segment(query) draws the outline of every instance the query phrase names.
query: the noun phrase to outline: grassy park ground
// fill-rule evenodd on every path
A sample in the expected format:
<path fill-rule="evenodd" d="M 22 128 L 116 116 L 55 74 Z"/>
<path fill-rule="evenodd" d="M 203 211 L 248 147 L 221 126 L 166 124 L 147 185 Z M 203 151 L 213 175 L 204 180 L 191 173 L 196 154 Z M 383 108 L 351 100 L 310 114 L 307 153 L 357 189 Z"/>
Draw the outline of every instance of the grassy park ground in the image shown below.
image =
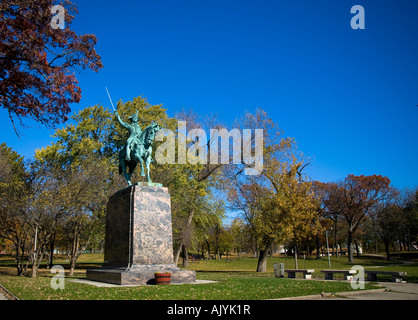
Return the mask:
<path fill-rule="evenodd" d="M 180 300 L 252 300 L 269 299 L 317 294 L 324 292 L 338 293 L 352 290 L 349 281 L 324 281 L 323 274 L 319 271 L 328 268 L 328 259 L 324 257 L 318 260 L 314 258 L 305 259 L 299 258 L 299 268 L 315 269 L 314 280 L 274 278 L 273 263 L 284 263 L 286 268 L 294 268 L 294 258 L 274 257 L 268 258 L 267 273 L 255 273 L 257 260 L 247 256 L 233 256 L 228 259 L 191 261 L 188 269 L 196 271 L 197 279 L 218 281 L 213 283 L 195 285 L 189 284 L 165 286 L 109 287 L 98 287 L 86 284 L 69 281 L 73 279 L 85 279 L 86 270 L 90 268 L 98 268 L 103 262 L 103 254 L 95 254 L 84 254 L 79 258 L 75 274 L 70 277 L 66 272 L 65 289 L 61 290 L 55 290 L 51 288 L 51 281 L 54 274 L 44 267 L 39 270 L 37 278 L 33 279 L 29 276 L 17 276 L 13 258 L 9 256 L 0 257 L 0 284 L 20 299 L 25 300 L 94 300 L 98 299 L 125 300 L 169 300 L 173 299 Z M 376 256 L 364 256 L 355 259 L 353 264 L 349 264 L 345 256 L 331 257 L 332 269 L 349 269 L 354 265 L 361 265 L 366 269 L 379 268 L 380 270 L 405 271 L 409 275 L 404 279 L 408 282 L 418 282 L 418 260 L 415 256 L 406 263 L 398 259 L 388 261 Z M 67 269 L 68 263 L 63 256 L 54 260 L 54 265 L 61 265 Z M 366 283 L 366 289 L 372 289 L 377 287 L 375 283 Z"/>

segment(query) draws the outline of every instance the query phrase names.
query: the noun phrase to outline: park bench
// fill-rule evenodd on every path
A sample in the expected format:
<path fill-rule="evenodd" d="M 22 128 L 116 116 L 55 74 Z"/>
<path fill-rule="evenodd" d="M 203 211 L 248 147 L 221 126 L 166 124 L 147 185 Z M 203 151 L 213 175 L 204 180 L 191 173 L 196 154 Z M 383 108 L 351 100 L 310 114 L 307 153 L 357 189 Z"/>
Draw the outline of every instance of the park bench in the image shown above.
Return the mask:
<path fill-rule="evenodd" d="M 296 278 L 296 273 L 301 272 L 299 273 L 303 273 L 303 278 L 306 279 L 310 279 L 312 278 L 312 274 L 314 271 L 314 269 L 285 269 L 284 271 L 288 273 L 288 278 Z"/>
<path fill-rule="evenodd" d="M 333 280 L 334 278 L 334 273 L 339 273 L 344 274 L 344 280 L 351 280 L 356 272 L 355 270 L 333 270 L 327 269 L 329 270 L 320 270 L 322 271 L 320 272 L 325 274 L 325 280 Z"/>
<path fill-rule="evenodd" d="M 365 272 L 367 275 L 367 280 L 370 281 L 377 281 L 377 276 L 378 274 L 391 275 L 392 277 L 392 281 L 402 283 L 402 278 L 408 274 L 406 272 L 402 272 L 384 271 L 370 270 L 366 270 Z"/>

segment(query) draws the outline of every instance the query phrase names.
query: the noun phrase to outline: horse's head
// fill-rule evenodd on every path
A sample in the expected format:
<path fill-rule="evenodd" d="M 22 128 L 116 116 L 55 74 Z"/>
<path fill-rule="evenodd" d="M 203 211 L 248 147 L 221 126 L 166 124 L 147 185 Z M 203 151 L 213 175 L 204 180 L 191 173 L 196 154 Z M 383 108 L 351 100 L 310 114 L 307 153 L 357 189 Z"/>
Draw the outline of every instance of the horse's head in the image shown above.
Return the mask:
<path fill-rule="evenodd" d="M 145 141 L 143 141 L 147 144 L 152 144 L 153 141 L 155 137 L 156 132 L 157 132 L 162 129 L 161 128 L 158 124 L 153 121 L 144 131 L 145 133 L 146 131 L 145 137 Z"/>
<path fill-rule="evenodd" d="M 158 124 L 153 121 L 151 124 L 152 129 L 154 132 L 155 133 L 159 131 L 160 129 L 161 131 L 161 128 Z"/>

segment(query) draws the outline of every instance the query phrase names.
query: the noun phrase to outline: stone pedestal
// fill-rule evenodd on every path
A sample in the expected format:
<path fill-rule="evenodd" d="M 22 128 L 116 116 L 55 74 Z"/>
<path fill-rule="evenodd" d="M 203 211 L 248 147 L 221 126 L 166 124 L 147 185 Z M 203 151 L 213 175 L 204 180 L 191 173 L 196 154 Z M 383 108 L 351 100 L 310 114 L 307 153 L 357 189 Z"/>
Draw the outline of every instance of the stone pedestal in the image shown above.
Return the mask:
<path fill-rule="evenodd" d="M 178 268 L 174 265 L 173 254 L 170 196 L 167 189 L 158 184 L 146 183 L 140 183 L 119 191 L 110 197 L 107 205 L 104 265 L 99 269 L 87 270 L 86 279 L 123 285 L 141 285 L 154 283 L 154 272 L 171 272 L 171 283 L 195 283 L 195 272 Z"/>

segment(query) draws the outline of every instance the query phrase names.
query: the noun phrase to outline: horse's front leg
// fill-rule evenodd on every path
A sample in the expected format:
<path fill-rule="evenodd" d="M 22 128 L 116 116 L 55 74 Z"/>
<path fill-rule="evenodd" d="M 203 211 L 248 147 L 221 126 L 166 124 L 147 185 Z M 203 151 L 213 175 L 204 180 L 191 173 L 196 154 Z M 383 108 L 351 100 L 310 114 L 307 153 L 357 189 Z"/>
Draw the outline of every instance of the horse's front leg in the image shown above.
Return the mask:
<path fill-rule="evenodd" d="M 145 177 L 144 166 L 144 160 L 141 158 L 139 158 L 141 165 L 141 176 Z"/>
<path fill-rule="evenodd" d="M 132 175 L 136 167 L 136 163 L 134 163 L 130 162 L 129 167 L 129 174 L 127 170 L 125 172 L 125 177 L 128 182 L 129 187 L 130 186 L 132 185 L 131 180 Z"/>
<path fill-rule="evenodd" d="M 151 157 L 149 156 L 146 161 L 147 176 L 148 182 L 150 182 L 151 184 L 152 181 L 150 177 L 150 167 Z"/>
<path fill-rule="evenodd" d="M 128 186 L 131 186 L 132 185 L 131 180 L 131 174 L 127 173 L 124 174 L 126 181 L 127 179 Z"/>
<path fill-rule="evenodd" d="M 126 165 L 123 165 L 123 173 L 126 180 L 128 184 L 128 186 L 131 186 L 132 185 L 131 181 L 132 171 L 128 172 L 127 167 Z"/>

